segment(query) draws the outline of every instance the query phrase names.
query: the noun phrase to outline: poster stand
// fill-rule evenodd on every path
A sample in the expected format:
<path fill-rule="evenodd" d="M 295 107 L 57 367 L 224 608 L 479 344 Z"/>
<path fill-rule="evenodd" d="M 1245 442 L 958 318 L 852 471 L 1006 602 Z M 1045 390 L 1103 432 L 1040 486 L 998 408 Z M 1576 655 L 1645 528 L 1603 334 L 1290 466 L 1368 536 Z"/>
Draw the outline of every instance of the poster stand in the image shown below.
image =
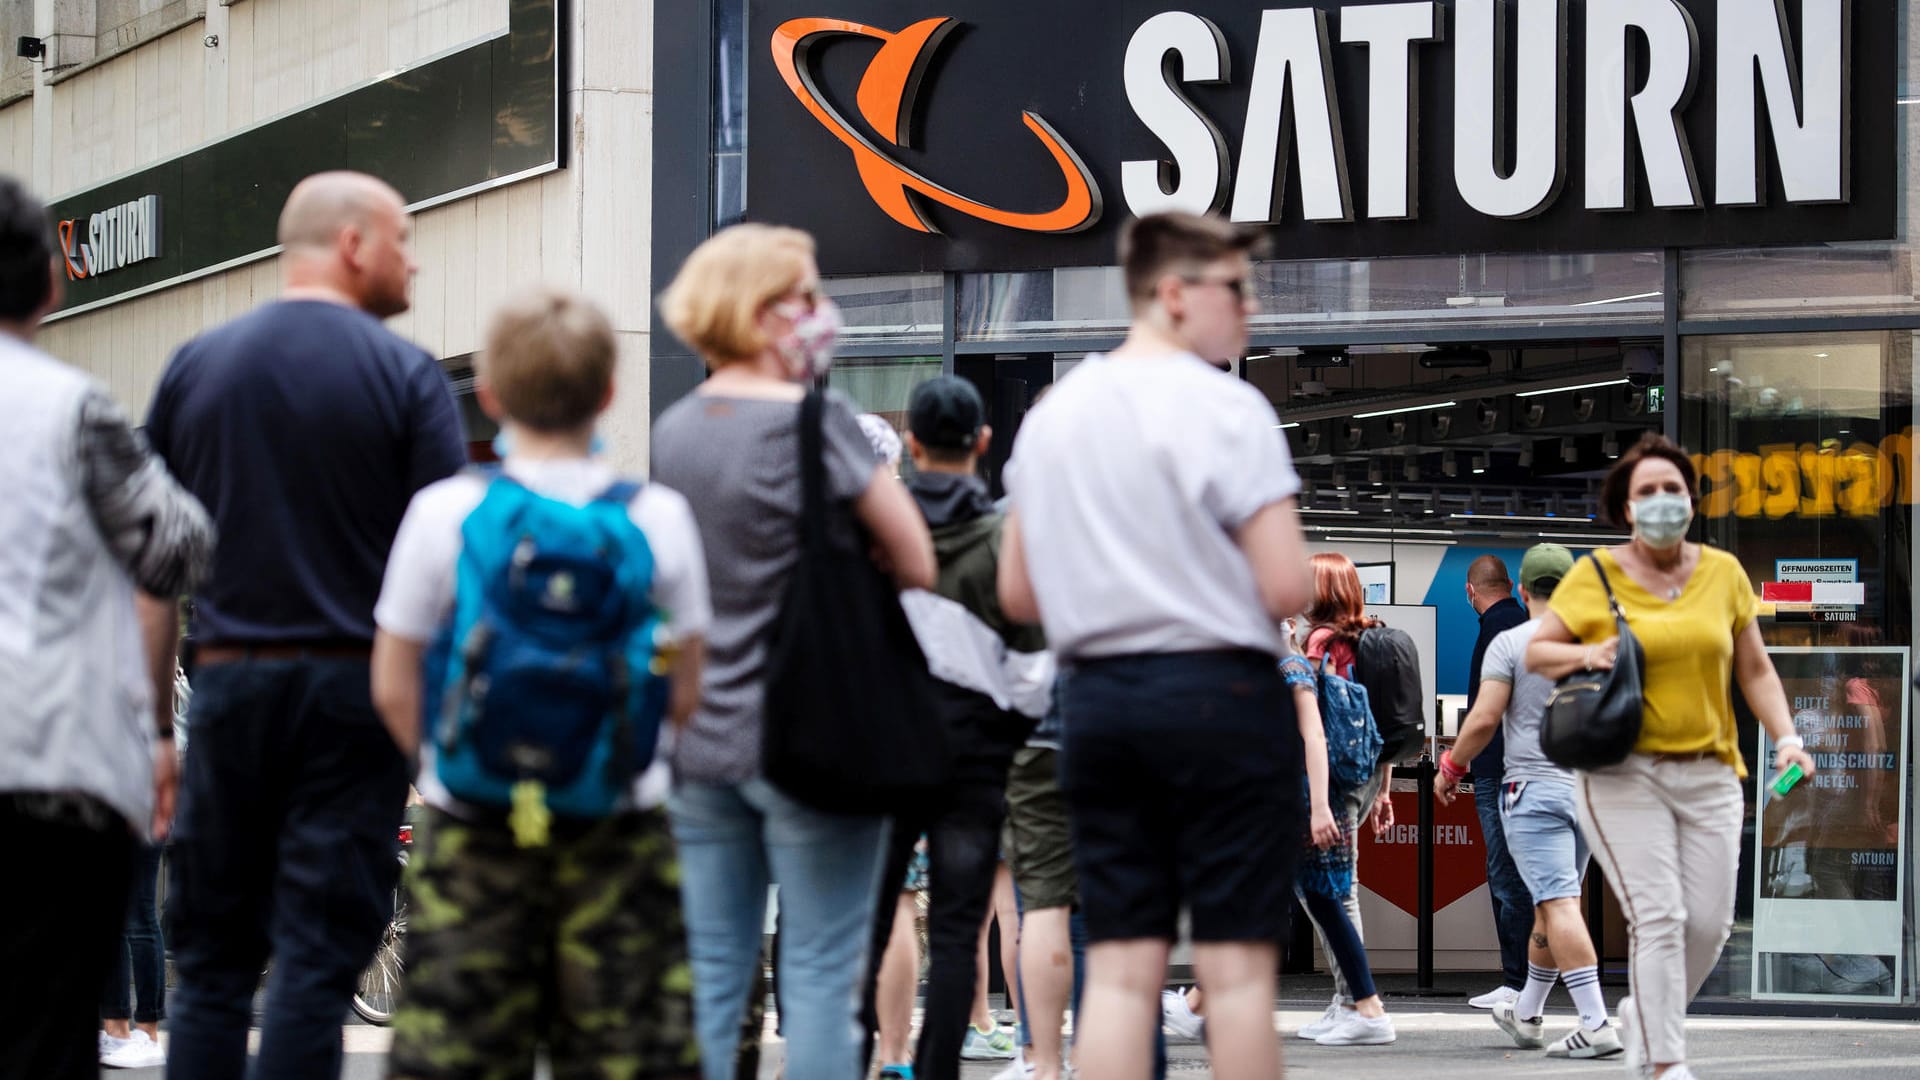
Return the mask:
<path fill-rule="evenodd" d="M 1910 656 L 1907 647 L 1768 647 L 1799 730 L 1818 771 L 1783 796 L 1773 793 L 1772 742 L 1761 730 L 1755 748 L 1756 865 L 1750 960 L 1752 997 L 1757 1001 L 1900 1003 L 1910 977 L 1905 937 Z"/>

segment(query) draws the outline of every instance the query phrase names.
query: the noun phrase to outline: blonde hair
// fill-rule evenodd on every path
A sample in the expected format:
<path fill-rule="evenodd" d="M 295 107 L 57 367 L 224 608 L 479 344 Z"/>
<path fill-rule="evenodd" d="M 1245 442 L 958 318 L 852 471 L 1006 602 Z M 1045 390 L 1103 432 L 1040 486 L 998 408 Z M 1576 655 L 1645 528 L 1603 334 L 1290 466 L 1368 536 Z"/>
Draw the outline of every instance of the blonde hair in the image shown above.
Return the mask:
<path fill-rule="evenodd" d="M 569 291 L 543 288 L 502 305 L 491 320 L 483 353 L 477 359 L 477 370 L 511 420 L 541 432 L 573 431 L 590 423 L 605 404 L 612 383 L 617 351 L 616 339 L 609 320 L 593 303 Z"/>
<path fill-rule="evenodd" d="M 743 223 L 721 230 L 694 250 L 659 299 L 659 310 L 669 329 L 716 367 L 757 355 L 770 344 L 757 326 L 760 311 L 767 303 L 791 291 L 803 278 L 816 247 L 810 235 L 795 228 Z"/>

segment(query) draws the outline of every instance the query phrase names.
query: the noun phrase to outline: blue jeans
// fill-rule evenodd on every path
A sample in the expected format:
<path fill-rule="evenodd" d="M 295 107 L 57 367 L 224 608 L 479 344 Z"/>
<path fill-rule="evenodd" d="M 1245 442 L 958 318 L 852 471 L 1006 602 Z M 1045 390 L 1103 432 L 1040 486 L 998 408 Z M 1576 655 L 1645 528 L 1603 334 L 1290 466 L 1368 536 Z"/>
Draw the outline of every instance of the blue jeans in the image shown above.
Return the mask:
<path fill-rule="evenodd" d="M 186 1080 L 333 1080 L 342 1072 L 341 1030 L 354 987 L 390 918 L 398 872 L 397 841 L 408 785 L 408 765 L 372 708 L 366 659 L 243 660 L 199 667 L 192 703 L 193 751 L 187 756 L 169 866 L 168 932 L 179 978 L 173 994 L 168 1075 Z M 267 984 L 259 1052 L 249 1073 L 247 1042 L 255 992 L 269 955 L 274 963 Z"/>
<path fill-rule="evenodd" d="M 1356 1002 L 1375 996 L 1377 991 L 1371 975 L 1369 959 L 1359 933 L 1349 918 L 1342 900 L 1297 890 L 1296 895 L 1318 931 L 1346 988 L 1342 997 L 1349 996 Z"/>
<path fill-rule="evenodd" d="M 884 818 L 825 814 L 792 800 L 762 778 L 735 785 L 680 784 L 668 804 L 680 856 L 682 896 L 694 982 L 694 1017 L 706 1080 L 733 1080 L 744 1012 L 751 991 L 758 986 L 768 883 L 780 885 L 779 965 L 788 1076 L 848 1080 L 860 1074 L 860 1003 L 888 828 Z"/>
<path fill-rule="evenodd" d="M 164 943 L 156 904 L 157 881 L 162 850 L 158 844 L 137 843 L 132 856 L 132 876 L 122 937 L 114 949 L 114 962 L 103 991 L 100 1010 L 101 1019 L 130 1020 L 136 1023 L 157 1023 L 164 1017 L 165 977 Z M 129 992 L 133 993 L 133 1007 L 129 1012 Z"/>
<path fill-rule="evenodd" d="M 1486 865 L 1490 896 L 1501 957 L 1503 985 L 1516 990 L 1524 988 L 1527 980 L 1527 945 L 1534 919 L 1532 898 L 1507 848 L 1500 805 L 1501 784 L 1496 780 L 1475 778 L 1474 784 L 1475 802 L 1486 846 Z"/>

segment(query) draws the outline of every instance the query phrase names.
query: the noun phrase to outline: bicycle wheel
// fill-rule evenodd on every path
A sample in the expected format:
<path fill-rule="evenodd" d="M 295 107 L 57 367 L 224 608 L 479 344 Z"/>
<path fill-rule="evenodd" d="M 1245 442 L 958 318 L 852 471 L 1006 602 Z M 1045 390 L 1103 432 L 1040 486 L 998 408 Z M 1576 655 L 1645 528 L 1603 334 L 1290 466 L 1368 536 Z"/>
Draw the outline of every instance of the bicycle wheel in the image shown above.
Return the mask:
<path fill-rule="evenodd" d="M 399 858 L 402 869 L 402 881 L 394 889 L 394 914 L 369 965 L 362 973 L 352 998 L 352 1007 L 357 1015 L 370 1024 L 383 1026 L 390 1023 L 400 993 L 404 972 L 404 945 L 408 915 L 404 881 L 407 852 L 401 851 Z"/>

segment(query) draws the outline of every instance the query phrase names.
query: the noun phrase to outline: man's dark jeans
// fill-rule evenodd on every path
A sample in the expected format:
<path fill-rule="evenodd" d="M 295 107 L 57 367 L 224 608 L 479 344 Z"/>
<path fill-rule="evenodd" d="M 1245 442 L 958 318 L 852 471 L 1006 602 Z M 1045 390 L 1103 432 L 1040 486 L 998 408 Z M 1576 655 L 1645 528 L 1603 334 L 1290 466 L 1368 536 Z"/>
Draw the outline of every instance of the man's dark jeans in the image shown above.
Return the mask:
<path fill-rule="evenodd" d="M 1500 810 L 1501 786 L 1499 780 L 1474 778 L 1475 804 L 1482 827 L 1486 851 L 1487 878 L 1501 956 L 1503 985 L 1516 990 L 1523 989 L 1527 981 L 1527 946 L 1534 919 L 1534 909 L 1530 893 L 1507 848 Z"/>
<path fill-rule="evenodd" d="M 877 1026 L 873 1000 L 879 962 L 892 931 L 894 903 L 920 833 L 927 833 L 929 862 L 928 969 L 922 1028 L 915 1054 L 915 1077 L 930 1080 L 952 1080 L 958 1076 L 961 1046 L 970 1020 L 976 980 L 978 934 L 986 915 L 999 856 L 1000 829 L 1005 815 L 1005 785 L 960 782 L 954 785 L 930 817 L 896 819 L 887 858 L 882 869 L 882 900 L 878 906 L 867 989 L 867 1019 L 870 1034 Z"/>
<path fill-rule="evenodd" d="M 408 767 L 371 707 L 368 663 L 363 659 L 238 660 L 199 668 L 191 709 L 192 742 L 186 760 L 170 868 L 167 925 L 179 976 L 172 1003 L 170 1076 L 186 1080 L 338 1078 L 342 1064 L 341 1027 L 354 986 L 392 912 L 392 891 L 397 878 L 396 841 L 408 780 Z M 246 1048 L 254 991 L 271 956 L 258 1057 L 249 1073 Z"/>

